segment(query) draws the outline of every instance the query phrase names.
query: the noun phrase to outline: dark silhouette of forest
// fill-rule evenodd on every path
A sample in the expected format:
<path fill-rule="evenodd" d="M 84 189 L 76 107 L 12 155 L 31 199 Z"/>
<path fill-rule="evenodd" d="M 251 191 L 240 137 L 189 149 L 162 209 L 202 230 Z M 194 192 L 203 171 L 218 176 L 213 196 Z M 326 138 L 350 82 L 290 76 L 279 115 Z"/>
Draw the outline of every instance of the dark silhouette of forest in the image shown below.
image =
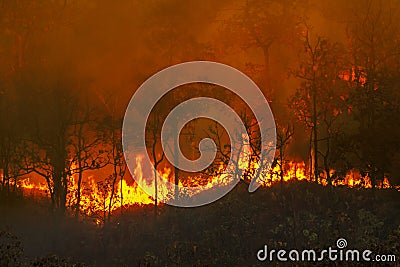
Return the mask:
<path fill-rule="evenodd" d="M 400 8 L 398 1 L 359 0 L 355 1 L 266 1 L 254 0 L 190 1 L 164 0 L 111 2 L 86 0 L 24 1 L 0 1 L 0 266 L 256 266 L 265 264 L 257 260 L 256 253 L 264 244 L 276 248 L 321 249 L 335 244 L 338 238 L 345 237 L 352 248 L 371 249 L 374 253 L 400 255 L 400 215 L 399 211 L 400 163 L 400 22 L 397 18 Z M 199 156 L 198 143 L 207 136 L 215 141 L 217 153 L 213 163 L 196 177 L 170 164 L 161 147 L 161 126 L 167 115 L 176 105 L 190 98 L 206 96 L 224 101 L 236 111 L 250 136 L 245 163 L 236 159 L 235 166 L 244 165 L 244 171 L 237 175 L 240 181 L 233 191 L 215 203 L 192 209 L 176 208 L 160 203 L 157 195 L 162 193 L 156 183 L 152 185 L 154 196 L 136 196 L 139 192 L 125 163 L 122 142 L 122 126 L 125 110 L 136 89 L 151 75 L 168 66 L 192 60 L 216 61 L 233 66 L 250 76 L 262 90 L 274 114 L 276 126 L 276 153 L 271 168 L 258 176 L 264 185 L 254 193 L 247 193 L 247 186 L 261 156 L 261 135 L 253 113 L 238 96 L 221 87 L 203 84 L 190 84 L 176 88 L 161 99 L 150 114 L 146 129 L 147 152 L 156 170 L 165 173 L 176 184 L 205 184 L 219 176 L 230 159 L 231 146 L 221 125 L 205 119 L 194 120 L 185 126 L 173 148 L 194 159 Z M 362 262 L 344 262 L 343 266 L 363 266 Z M 334 262 L 325 261 L 312 264 L 325 267 Z M 291 173 L 300 166 L 302 177 Z M 306 262 L 296 262 L 297 266 L 308 266 Z M 271 262 L 277 266 L 292 264 Z"/>

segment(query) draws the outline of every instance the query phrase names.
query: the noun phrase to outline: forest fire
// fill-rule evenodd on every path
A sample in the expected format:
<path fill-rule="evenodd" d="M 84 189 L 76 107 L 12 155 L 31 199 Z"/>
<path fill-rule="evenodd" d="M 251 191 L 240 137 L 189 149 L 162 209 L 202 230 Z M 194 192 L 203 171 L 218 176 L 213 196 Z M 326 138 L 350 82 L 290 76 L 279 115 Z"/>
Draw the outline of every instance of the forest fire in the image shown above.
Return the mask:
<path fill-rule="evenodd" d="M 235 0 L 210 1 L 137 0 L 105 1 L 30 0 L 26 1 L 0 1 L 0 267 L 31 266 L 248 266 L 270 265 L 361 266 L 369 264 L 358 260 L 311 260 L 312 254 L 324 248 L 339 248 L 337 240 L 349 242 L 340 250 L 355 256 L 355 251 L 368 249 L 374 266 L 379 260 L 384 266 L 398 263 L 400 255 L 400 22 L 400 0 L 325 1 Z M 287 263 L 276 258 L 261 263 L 258 254 L 263 245 L 282 251 L 305 250 Z M 396 262 L 385 262 L 376 256 L 396 256 Z M 301 261 L 298 256 L 310 258 Z"/>
<path fill-rule="evenodd" d="M 84 215 L 96 217 L 100 214 L 104 214 L 104 218 L 107 212 L 114 212 L 117 210 L 131 206 L 154 205 L 154 198 L 145 193 L 136 183 L 128 183 L 126 179 L 121 179 L 115 186 L 113 195 L 111 185 L 107 180 L 98 181 L 95 176 L 91 175 L 83 182 L 80 205 L 80 210 Z M 269 170 L 267 175 L 259 179 L 263 187 L 269 187 L 277 183 L 281 182 L 281 177 L 283 177 L 283 182 L 300 181 L 300 180 L 312 182 L 305 162 L 298 162 L 290 161 L 284 165 L 283 176 L 281 174 L 280 163 L 276 164 L 275 167 Z M 341 179 L 337 179 L 333 182 L 333 186 L 346 186 L 350 188 L 372 188 L 371 181 L 368 176 L 364 177 L 357 171 L 351 170 Z M 18 182 L 18 187 L 22 188 L 26 193 L 30 192 L 44 196 L 48 196 L 48 187 L 43 183 L 35 183 L 28 177 Z M 67 197 L 67 206 L 73 209 L 76 205 L 77 183 L 75 177 L 70 177 L 70 185 Z M 221 174 L 212 177 L 203 188 L 207 189 L 224 183 L 227 174 Z M 200 185 L 198 177 L 190 177 L 190 179 L 185 179 L 184 186 L 191 186 L 195 187 Z M 172 173 L 170 168 L 164 168 L 161 173 L 164 179 L 172 180 Z M 161 184 L 157 189 L 158 195 L 166 196 L 169 190 Z M 147 186 L 146 191 L 150 192 L 154 192 L 154 182 L 149 184 L 147 180 L 143 184 Z M 387 178 L 380 183 L 380 188 L 390 188 L 391 186 Z M 140 165 L 139 163 L 135 173 L 139 180 L 143 179 Z M 325 179 L 321 179 L 320 183 L 324 186 L 329 185 Z M 332 169 L 331 175 L 335 173 Z M 184 184 L 180 182 L 181 187 Z"/>

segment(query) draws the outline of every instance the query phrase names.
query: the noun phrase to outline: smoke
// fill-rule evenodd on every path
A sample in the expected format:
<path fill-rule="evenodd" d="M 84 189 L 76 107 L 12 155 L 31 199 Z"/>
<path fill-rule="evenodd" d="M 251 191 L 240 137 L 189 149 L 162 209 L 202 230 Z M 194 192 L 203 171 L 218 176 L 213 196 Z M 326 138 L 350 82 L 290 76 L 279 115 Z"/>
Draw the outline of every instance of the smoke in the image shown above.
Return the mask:
<path fill-rule="evenodd" d="M 269 62 L 269 79 L 264 74 L 265 58 L 262 48 L 249 41 L 243 30 L 244 26 L 238 18 L 243 15 L 245 3 L 254 3 L 255 9 L 269 5 L 269 2 L 236 0 L 211 1 L 151 0 L 147 1 L 125 0 L 116 2 L 87 0 L 83 1 L 71 0 L 55 0 L 51 1 L 4 1 L 1 5 L 1 47 L 0 54 L 4 59 L 0 65 L 2 72 L 2 83 L 12 87 L 8 81 L 18 79 L 30 72 L 29 79 L 43 80 L 54 79 L 55 76 L 70 80 L 75 90 L 85 92 L 101 105 L 107 105 L 106 100 L 111 96 L 118 99 L 118 110 L 122 115 L 127 105 L 128 101 L 138 86 L 151 75 L 165 67 L 181 62 L 193 60 L 212 60 L 231 65 L 246 73 L 258 83 L 272 102 L 272 107 L 277 119 L 284 124 L 293 120 L 287 107 L 287 99 L 299 85 L 299 81 L 288 77 L 289 72 L 299 66 L 298 55 L 304 49 L 299 41 L 290 38 L 286 41 L 275 40 L 270 47 Z M 365 10 L 366 6 L 365 1 L 311 1 L 304 0 L 296 2 L 293 8 L 289 2 L 271 1 L 272 14 L 286 14 L 301 23 L 305 21 L 312 26 L 312 34 L 326 36 L 337 42 L 346 42 L 346 23 L 353 19 L 358 10 Z M 394 6 L 397 1 L 390 1 Z M 275 24 L 280 26 L 281 20 Z M 301 34 L 301 26 L 297 34 Z M 273 98 L 269 95 L 273 91 Z"/>

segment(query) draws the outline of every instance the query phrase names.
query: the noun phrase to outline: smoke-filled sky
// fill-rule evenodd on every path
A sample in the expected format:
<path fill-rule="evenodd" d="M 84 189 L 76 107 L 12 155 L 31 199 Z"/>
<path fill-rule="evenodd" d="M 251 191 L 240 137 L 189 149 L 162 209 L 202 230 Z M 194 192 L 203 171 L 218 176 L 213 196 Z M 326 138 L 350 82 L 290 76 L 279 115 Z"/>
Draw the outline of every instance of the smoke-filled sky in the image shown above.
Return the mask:
<path fill-rule="evenodd" d="M 0 77 L 3 88 L 12 88 L 21 77 L 28 80 L 28 84 L 42 84 L 47 82 L 64 81 L 76 90 L 86 92 L 93 100 L 105 105 L 111 96 L 117 100 L 118 110 L 122 113 L 135 90 L 146 79 L 158 71 L 173 64 L 194 60 L 213 60 L 231 65 L 246 73 L 258 83 L 266 96 L 271 101 L 274 113 L 283 121 L 287 116 L 287 99 L 295 90 L 299 82 L 293 78 L 288 78 L 290 71 L 298 67 L 298 54 L 304 50 L 298 38 L 304 25 L 309 25 L 313 36 L 320 35 L 327 37 L 331 40 L 347 44 L 346 29 L 351 22 L 357 19 L 357 14 L 368 11 L 370 1 L 313 1 L 303 0 L 295 1 L 287 0 L 283 1 L 207 0 L 203 1 L 161 0 L 138 1 L 134 0 L 124 0 L 113 2 L 102 0 L 4 1 L 0 5 L 1 22 L 0 42 Z M 273 40 L 269 48 L 269 59 L 268 75 L 265 75 L 266 57 L 262 46 L 257 45 L 257 38 L 266 44 L 271 36 Z M 256 38 L 250 39 L 251 32 L 245 29 L 249 24 L 257 31 Z M 384 1 L 386 7 L 399 7 L 398 1 Z"/>
<path fill-rule="evenodd" d="M 88 1 L 55 0 L 53 1 L 3 1 L 1 5 L 1 55 L 3 59 L 1 64 L 2 74 L 8 77 L 16 72 L 40 66 L 40 70 L 35 72 L 44 76 L 63 75 L 80 81 L 83 90 L 92 90 L 103 96 L 107 91 L 119 95 L 124 99 L 130 96 L 138 85 L 155 72 L 172 64 L 192 60 L 213 60 L 233 65 L 254 76 L 246 65 L 247 63 L 263 65 L 261 49 L 254 47 L 244 47 L 238 39 L 245 38 L 240 29 L 226 30 L 235 26 L 239 15 L 243 13 L 245 1 L 226 0 L 220 1 L 180 1 L 176 0 L 138 1 L 127 0 L 110 3 L 109 1 Z M 316 31 L 327 34 L 335 39 L 344 39 L 344 27 L 338 27 L 341 13 L 345 11 L 336 0 L 334 5 L 331 1 L 309 3 L 305 1 L 297 1 L 295 9 L 296 16 L 308 18 L 308 23 L 314 27 Z M 277 43 L 272 45 L 271 63 L 274 71 L 283 76 L 290 59 L 286 56 L 292 48 Z M 281 1 L 272 1 L 272 7 Z"/>

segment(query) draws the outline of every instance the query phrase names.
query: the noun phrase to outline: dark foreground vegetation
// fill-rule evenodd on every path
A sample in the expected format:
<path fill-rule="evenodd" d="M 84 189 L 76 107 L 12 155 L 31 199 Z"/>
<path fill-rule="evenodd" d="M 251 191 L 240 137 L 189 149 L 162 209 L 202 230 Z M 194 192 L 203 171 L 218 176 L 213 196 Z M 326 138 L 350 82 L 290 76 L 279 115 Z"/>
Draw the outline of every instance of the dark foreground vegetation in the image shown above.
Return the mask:
<path fill-rule="evenodd" d="M 365 266 L 365 262 L 301 262 L 297 263 L 261 262 L 257 260 L 256 254 L 265 244 L 271 249 L 311 249 L 320 250 L 330 247 L 335 247 L 337 238 L 346 238 L 349 248 L 362 250 L 369 249 L 375 254 L 394 254 L 397 258 L 397 263 L 370 265 L 374 266 L 397 266 L 400 255 L 400 193 L 393 189 L 374 190 L 370 189 L 350 189 L 342 187 L 331 188 L 305 182 L 289 182 L 281 189 L 279 185 L 268 189 L 261 189 L 252 194 L 247 193 L 247 188 L 241 185 L 219 201 L 203 207 L 187 209 L 161 206 L 155 218 L 153 206 L 135 207 L 114 213 L 113 220 L 102 226 L 97 226 L 89 222 L 78 221 L 74 218 L 60 218 L 49 214 L 46 204 L 37 200 L 16 196 L 10 205 L 1 207 L 0 256 L 0 266 L 261 266 Z"/>

